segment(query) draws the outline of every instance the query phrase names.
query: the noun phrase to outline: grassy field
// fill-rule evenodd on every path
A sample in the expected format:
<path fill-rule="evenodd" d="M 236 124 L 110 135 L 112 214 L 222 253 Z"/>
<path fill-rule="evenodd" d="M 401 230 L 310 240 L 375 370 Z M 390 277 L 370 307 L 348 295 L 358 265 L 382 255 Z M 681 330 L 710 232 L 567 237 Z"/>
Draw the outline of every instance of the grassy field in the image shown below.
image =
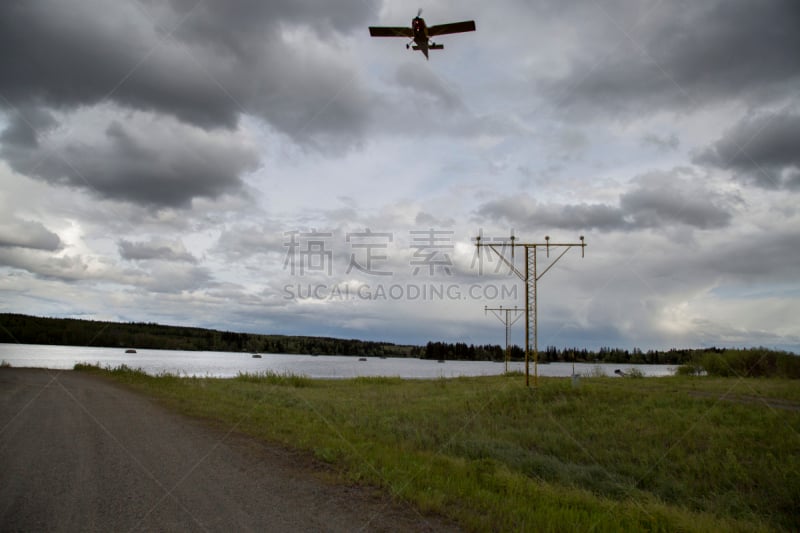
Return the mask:
<path fill-rule="evenodd" d="M 185 413 L 214 421 L 223 427 L 307 451 L 331 465 L 335 477 L 343 481 L 380 485 L 397 498 L 413 502 L 422 510 L 445 514 L 472 531 L 585 531 L 726 531 L 797 530 L 800 525 L 800 391 L 797 380 L 682 377 L 632 379 L 585 377 L 576 388 L 569 379 L 540 378 L 538 389 L 527 389 L 521 376 L 422 380 L 391 378 L 359 378 L 348 380 L 314 380 L 294 375 L 243 375 L 230 380 L 149 376 L 127 369 L 103 371 Z"/>

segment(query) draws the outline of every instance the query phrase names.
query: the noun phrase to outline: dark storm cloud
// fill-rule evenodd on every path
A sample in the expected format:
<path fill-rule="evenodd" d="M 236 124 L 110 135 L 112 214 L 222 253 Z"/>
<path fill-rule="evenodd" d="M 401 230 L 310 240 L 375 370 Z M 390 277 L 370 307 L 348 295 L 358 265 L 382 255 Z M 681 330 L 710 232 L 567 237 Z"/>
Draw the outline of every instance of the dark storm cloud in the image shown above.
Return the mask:
<path fill-rule="evenodd" d="M 639 179 L 637 188 L 620 196 L 620 207 L 631 224 L 638 228 L 659 227 L 680 224 L 700 229 L 724 228 L 729 225 L 732 217 L 730 204 L 732 200 L 703 187 L 696 176 L 690 176 L 686 179 L 681 177 L 679 171 L 671 173 L 653 173 Z"/>
<path fill-rule="evenodd" d="M 46 110 L 37 108 L 34 106 L 27 106 L 10 114 L 9 119 L 9 124 L 0 134 L 0 145 L 7 145 L 29 147 L 38 147 L 38 135 L 47 132 L 58 125 L 58 123 L 51 113 Z"/>
<path fill-rule="evenodd" d="M 171 42 L 156 33 L 152 23 L 133 5 L 116 4 L 112 10 L 104 3 L 91 0 L 76 0 L 68 2 L 34 0 L 22 2 L 14 1 L 0 3 L 0 64 L 3 70 L 0 80 L 0 92 L 5 100 L 17 106 L 33 102 L 60 109 L 93 104 L 108 98 L 128 107 L 166 112 L 196 124 L 232 126 L 236 120 L 236 108 L 188 56 L 177 51 Z"/>
<path fill-rule="evenodd" d="M 790 224 L 785 227 L 775 226 L 771 231 L 749 230 L 726 234 L 717 233 L 701 247 L 693 247 L 692 260 L 687 260 L 685 243 L 677 241 L 642 259 L 642 271 L 650 279 L 659 279 L 662 284 L 671 279 L 678 291 L 691 287 L 695 290 L 705 290 L 709 287 L 716 287 L 738 293 L 733 287 L 749 286 L 748 292 L 786 292 L 785 297 L 789 298 L 796 288 L 781 290 L 779 283 L 797 284 L 797 266 L 800 262 L 800 234 Z M 761 287 L 756 283 L 767 283 Z"/>
<path fill-rule="evenodd" d="M 588 28 L 581 52 L 569 60 L 569 70 L 566 75 L 543 82 L 542 87 L 549 98 L 562 105 L 582 112 L 601 113 L 635 112 L 688 107 L 716 100 L 734 98 L 756 101 L 779 96 L 796 88 L 800 80 L 800 4 L 794 0 L 767 0 L 760 2 L 745 0 L 719 0 L 715 2 L 661 2 L 639 11 L 639 19 L 630 19 L 627 14 L 633 7 L 626 2 L 588 5 L 584 7 Z"/>
<path fill-rule="evenodd" d="M 188 42 L 214 43 L 240 55 L 246 55 L 252 51 L 252 44 L 262 38 L 264 34 L 279 31 L 280 25 L 286 23 L 309 26 L 319 33 L 324 34 L 334 31 L 347 32 L 356 28 L 364 28 L 367 22 L 376 17 L 377 4 L 356 0 L 343 0 L 320 2 L 316 0 L 281 0 L 265 2 L 261 0 L 218 0 L 198 2 L 194 0 L 172 0 L 169 4 L 174 8 L 170 17 L 175 24 L 182 20 L 174 33 Z M 147 2 L 156 8 L 161 3 L 155 0 Z M 186 12 L 191 16 L 185 17 Z"/>
<path fill-rule="evenodd" d="M 26 220 L 13 219 L 6 222 L 0 222 L 0 247 L 15 247 L 49 251 L 55 251 L 61 248 L 62 244 L 61 240 L 58 235 L 52 232 L 39 222 Z"/>
<path fill-rule="evenodd" d="M 122 107 L 168 114 L 201 127 L 234 127 L 241 112 L 258 114 L 287 134 L 310 137 L 318 129 L 329 131 L 334 123 L 340 132 L 360 128 L 364 118 L 363 94 L 355 86 L 346 87 L 355 74 L 346 61 L 336 61 L 336 32 L 346 31 L 372 17 L 375 7 L 358 0 L 343 0 L 335 2 L 190 1 L 109 4 L 96 0 L 32 0 L 0 2 L 0 107 L 23 109 L 31 105 L 63 111 L 110 100 Z M 296 28 L 308 28 L 310 33 L 286 37 Z M 314 47 L 314 40 L 326 44 Z"/>
<path fill-rule="evenodd" d="M 527 195 L 506 197 L 484 203 L 476 211 L 481 218 L 506 222 L 517 228 L 559 228 L 577 230 L 634 231 L 652 228 L 665 228 L 673 226 L 685 226 L 698 229 L 722 228 L 728 226 L 732 218 L 731 207 L 737 199 L 727 197 L 705 188 L 690 176 L 688 180 L 680 175 L 684 172 L 679 169 L 670 173 L 654 173 L 640 177 L 630 191 L 620 195 L 619 206 L 600 204 L 559 205 L 539 203 Z"/>
<path fill-rule="evenodd" d="M 700 257 L 695 266 L 699 272 L 713 273 L 735 283 L 752 283 L 756 281 L 765 281 L 771 283 L 785 282 L 794 284 L 797 280 L 797 266 L 800 262 L 800 234 L 792 228 L 777 228 L 772 232 L 738 236 L 721 245 L 707 251 Z M 751 253 L 743 253 L 743 250 L 751 250 Z"/>
<path fill-rule="evenodd" d="M 526 229 L 534 227 L 542 227 L 572 229 L 623 229 L 627 226 L 621 209 L 611 206 L 599 204 L 590 205 L 586 204 L 576 205 L 543 205 L 526 195 L 521 196 L 506 196 L 484 203 L 478 207 L 477 213 L 481 220 L 504 221 L 514 227 Z"/>
<path fill-rule="evenodd" d="M 694 158 L 694 162 L 733 171 L 735 177 L 741 181 L 770 189 L 784 188 L 791 189 L 800 189 L 800 114 L 796 114 L 780 112 L 743 119 L 715 143 Z"/>
<path fill-rule="evenodd" d="M 255 168 L 258 159 L 254 149 L 227 133 L 210 133 L 166 119 L 160 120 L 149 117 L 129 117 L 125 125 L 113 120 L 100 140 L 76 140 L 57 137 L 48 138 L 40 148 L 23 146 L 2 145 L 0 153 L 17 172 L 49 181 L 86 189 L 105 198 L 156 207 L 187 207 L 195 197 L 215 198 L 227 192 L 235 192 L 242 186 L 241 174 Z"/>
<path fill-rule="evenodd" d="M 148 242 L 134 242 L 123 240 L 118 242 L 120 254 L 123 259 L 139 261 L 156 260 L 160 260 L 174 262 L 183 262 L 196 263 L 197 259 L 192 254 L 188 252 L 180 241 L 175 241 L 171 242 L 162 240 L 155 239 Z"/>
<path fill-rule="evenodd" d="M 300 32 L 287 43 L 277 43 L 264 52 L 258 72 L 251 74 L 252 86 L 244 90 L 253 93 L 243 99 L 246 110 L 266 120 L 274 127 L 297 143 L 330 153 L 340 152 L 359 143 L 366 129 L 373 103 L 369 94 L 362 88 L 359 76 L 354 64 L 337 49 L 316 47 L 303 42 L 307 35 Z"/>

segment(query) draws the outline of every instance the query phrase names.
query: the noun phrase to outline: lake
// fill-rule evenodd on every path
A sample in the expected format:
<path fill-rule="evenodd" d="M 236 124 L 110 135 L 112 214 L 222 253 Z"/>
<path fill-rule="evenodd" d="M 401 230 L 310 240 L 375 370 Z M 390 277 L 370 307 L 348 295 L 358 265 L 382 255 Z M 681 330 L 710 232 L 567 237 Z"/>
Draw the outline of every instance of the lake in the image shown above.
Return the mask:
<path fill-rule="evenodd" d="M 186 376 L 232 378 L 241 373 L 254 373 L 266 371 L 303 375 L 313 378 L 349 378 L 361 376 L 383 376 L 427 379 L 445 377 L 492 375 L 504 374 L 505 363 L 474 361 L 449 361 L 441 362 L 411 358 L 392 358 L 366 357 L 364 361 L 352 356 L 320 356 L 285 354 L 262 354 L 262 358 L 254 358 L 248 353 L 161 350 L 139 349 L 133 355 L 120 348 L 11 344 L 0 344 L 0 359 L 15 367 L 28 367 L 58 369 L 72 369 L 76 363 L 88 363 L 114 367 L 124 364 L 133 368 L 139 368 L 152 376 L 165 372 Z M 612 377 L 616 369 L 638 368 L 645 376 L 665 376 L 674 374 L 674 367 L 666 365 L 642 365 L 575 363 L 575 373 L 586 376 L 600 371 Z M 538 364 L 538 376 L 569 377 L 573 371 L 573 363 Z M 511 362 L 508 370 L 524 371 L 524 362 Z M 532 361 L 529 369 L 532 376 L 534 371 Z"/>

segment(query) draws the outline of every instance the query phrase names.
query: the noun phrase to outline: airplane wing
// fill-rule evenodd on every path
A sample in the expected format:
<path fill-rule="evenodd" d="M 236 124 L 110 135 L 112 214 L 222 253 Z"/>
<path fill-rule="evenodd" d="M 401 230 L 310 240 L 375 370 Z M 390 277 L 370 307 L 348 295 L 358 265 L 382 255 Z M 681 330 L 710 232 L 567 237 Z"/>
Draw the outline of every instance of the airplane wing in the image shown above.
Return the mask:
<path fill-rule="evenodd" d="M 451 23 L 431 26 L 427 28 L 428 34 L 431 37 L 447 34 L 476 31 L 475 21 L 464 21 L 462 22 Z"/>
<path fill-rule="evenodd" d="M 413 38 L 413 29 L 409 27 L 369 27 L 370 35 L 373 37 L 400 37 Z"/>

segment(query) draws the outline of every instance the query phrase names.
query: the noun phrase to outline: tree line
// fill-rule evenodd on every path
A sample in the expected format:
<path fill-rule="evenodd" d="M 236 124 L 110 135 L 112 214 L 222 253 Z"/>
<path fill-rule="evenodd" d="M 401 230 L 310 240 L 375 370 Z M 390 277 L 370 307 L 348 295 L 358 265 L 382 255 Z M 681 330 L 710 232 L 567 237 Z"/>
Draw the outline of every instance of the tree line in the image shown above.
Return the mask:
<path fill-rule="evenodd" d="M 800 357 L 793 354 L 760 347 L 736 349 L 712 347 L 696 349 L 642 350 L 638 348 L 626 349 L 602 347 L 597 350 L 591 350 L 584 348 L 558 348 L 554 346 L 548 346 L 538 352 L 538 363 L 563 362 L 630 364 L 650 364 L 683 365 L 689 368 L 683 373 L 704 372 L 715 375 L 724 375 L 725 369 L 736 375 L 776 375 L 770 371 L 776 367 L 781 375 L 790 375 L 794 372 L 800 374 Z M 420 358 L 442 360 L 482 360 L 505 361 L 505 350 L 498 345 L 469 345 L 462 343 L 429 342 L 423 349 Z M 509 349 L 509 360 L 514 361 L 524 361 L 525 349 L 513 344 Z M 729 360 L 732 366 L 726 366 Z"/>
<path fill-rule="evenodd" d="M 16 314 L 0 314 L 0 342 L 5 343 L 114 347 L 127 348 L 267 353 L 404 357 L 419 357 L 422 349 L 417 346 L 379 342 L 320 337 L 254 334 L 137 322 L 121 323 L 65 318 L 47 318 Z"/>
<path fill-rule="evenodd" d="M 584 348 L 558 348 L 554 346 L 548 346 L 538 352 L 538 359 L 539 363 L 560 362 L 584 362 L 635 364 L 682 364 L 692 360 L 696 350 L 680 350 L 674 349 L 666 351 L 649 350 L 645 352 L 637 348 L 631 350 L 615 348 L 603 347 L 597 350 L 591 350 Z M 486 360 L 501 361 L 505 360 L 505 351 L 500 345 L 469 345 L 462 343 L 428 342 L 424 349 L 422 358 L 442 360 Z M 510 345 L 509 350 L 509 360 L 514 361 L 523 361 L 525 357 L 524 349 L 516 345 Z M 708 348 L 713 352 L 717 348 Z"/>

